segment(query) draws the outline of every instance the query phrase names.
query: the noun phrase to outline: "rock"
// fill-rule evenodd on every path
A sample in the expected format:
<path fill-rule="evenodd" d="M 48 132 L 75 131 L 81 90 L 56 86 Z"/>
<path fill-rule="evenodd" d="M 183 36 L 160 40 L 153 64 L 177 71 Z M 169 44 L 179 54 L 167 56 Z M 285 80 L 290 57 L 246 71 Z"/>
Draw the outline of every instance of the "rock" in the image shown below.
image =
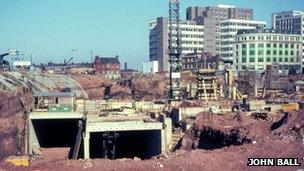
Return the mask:
<path fill-rule="evenodd" d="M 162 168 L 165 166 L 163 165 L 162 164 L 158 162 L 157 165 L 161 168 Z"/>
<path fill-rule="evenodd" d="M 32 151 L 34 156 L 41 156 L 42 154 L 42 150 L 39 148 L 33 148 L 33 150 Z"/>
<path fill-rule="evenodd" d="M 81 166 L 84 168 L 91 168 L 93 166 L 91 162 L 92 161 L 87 160 L 89 161 L 87 161 Z"/>
<path fill-rule="evenodd" d="M 137 161 L 141 161 L 141 159 L 137 157 L 133 157 L 135 158 L 132 160 Z"/>

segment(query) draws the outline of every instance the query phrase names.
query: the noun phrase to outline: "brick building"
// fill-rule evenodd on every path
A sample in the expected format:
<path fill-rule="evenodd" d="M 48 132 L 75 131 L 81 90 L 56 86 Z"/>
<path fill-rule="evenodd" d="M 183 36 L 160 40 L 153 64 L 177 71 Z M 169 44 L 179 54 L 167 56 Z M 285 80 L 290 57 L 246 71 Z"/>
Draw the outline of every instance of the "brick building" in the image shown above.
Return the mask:
<path fill-rule="evenodd" d="M 102 57 L 96 56 L 94 61 L 93 66 L 96 71 L 96 73 L 99 73 L 106 77 L 106 78 L 111 79 L 115 79 L 120 78 L 120 63 L 118 57 L 119 56 L 113 57 Z"/>
<path fill-rule="evenodd" d="M 182 70 L 185 71 L 190 71 L 190 70 L 194 71 L 199 69 L 208 68 L 218 69 L 220 62 L 221 62 L 219 56 L 214 56 L 207 53 L 190 53 L 183 56 L 182 61 Z"/>

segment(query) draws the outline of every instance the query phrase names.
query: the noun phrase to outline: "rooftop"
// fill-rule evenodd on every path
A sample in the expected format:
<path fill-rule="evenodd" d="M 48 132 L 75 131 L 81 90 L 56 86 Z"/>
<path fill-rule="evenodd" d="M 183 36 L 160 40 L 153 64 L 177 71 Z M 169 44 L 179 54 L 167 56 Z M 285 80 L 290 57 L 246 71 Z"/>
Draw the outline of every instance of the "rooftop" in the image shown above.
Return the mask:
<path fill-rule="evenodd" d="M 105 64 L 120 64 L 118 57 L 119 56 L 113 57 L 102 57 L 96 56 L 95 59 L 95 61 L 99 60 L 100 63 Z"/>
<path fill-rule="evenodd" d="M 238 31 L 237 35 L 238 33 L 238 35 L 242 34 L 246 34 L 261 33 L 266 33 L 281 34 L 293 35 L 297 35 L 301 36 L 301 35 L 294 33 L 296 32 L 282 30 L 270 29 L 265 29 L 259 28 L 261 29 L 255 29 L 245 30 L 247 29 L 243 30 L 243 29 Z"/>
<path fill-rule="evenodd" d="M 36 93 L 32 96 L 35 97 L 75 97 L 75 94 L 71 92 L 38 92 L 40 93 Z"/>

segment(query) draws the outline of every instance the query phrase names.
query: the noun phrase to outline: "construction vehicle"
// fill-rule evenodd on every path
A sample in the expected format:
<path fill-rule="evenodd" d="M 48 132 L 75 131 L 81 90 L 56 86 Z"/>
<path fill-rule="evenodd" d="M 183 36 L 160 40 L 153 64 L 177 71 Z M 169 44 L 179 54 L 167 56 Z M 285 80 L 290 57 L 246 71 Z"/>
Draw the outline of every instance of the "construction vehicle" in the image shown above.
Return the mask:
<path fill-rule="evenodd" d="M 250 104 L 245 97 L 244 99 L 243 97 L 242 103 L 237 102 L 236 101 L 232 107 L 232 112 L 238 111 L 239 110 L 246 111 L 250 111 Z"/>

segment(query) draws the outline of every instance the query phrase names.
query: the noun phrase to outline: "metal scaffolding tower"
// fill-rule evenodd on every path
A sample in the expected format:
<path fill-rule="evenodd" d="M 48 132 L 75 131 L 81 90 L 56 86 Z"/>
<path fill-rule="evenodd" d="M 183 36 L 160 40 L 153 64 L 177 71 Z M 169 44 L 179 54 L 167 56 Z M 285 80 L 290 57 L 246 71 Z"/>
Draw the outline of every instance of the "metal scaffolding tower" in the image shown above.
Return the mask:
<path fill-rule="evenodd" d="M 169 45 L 168 50 L 170 69 L 170 86 L 169 97 L 169 101 L 177 101 L 181 100 L 180 90 L 181 66 L 181 53 L 182 55 L 181 40 L 180 19 L 180 0 L 169 0 L 169 35 L 168 43 Z"/>

